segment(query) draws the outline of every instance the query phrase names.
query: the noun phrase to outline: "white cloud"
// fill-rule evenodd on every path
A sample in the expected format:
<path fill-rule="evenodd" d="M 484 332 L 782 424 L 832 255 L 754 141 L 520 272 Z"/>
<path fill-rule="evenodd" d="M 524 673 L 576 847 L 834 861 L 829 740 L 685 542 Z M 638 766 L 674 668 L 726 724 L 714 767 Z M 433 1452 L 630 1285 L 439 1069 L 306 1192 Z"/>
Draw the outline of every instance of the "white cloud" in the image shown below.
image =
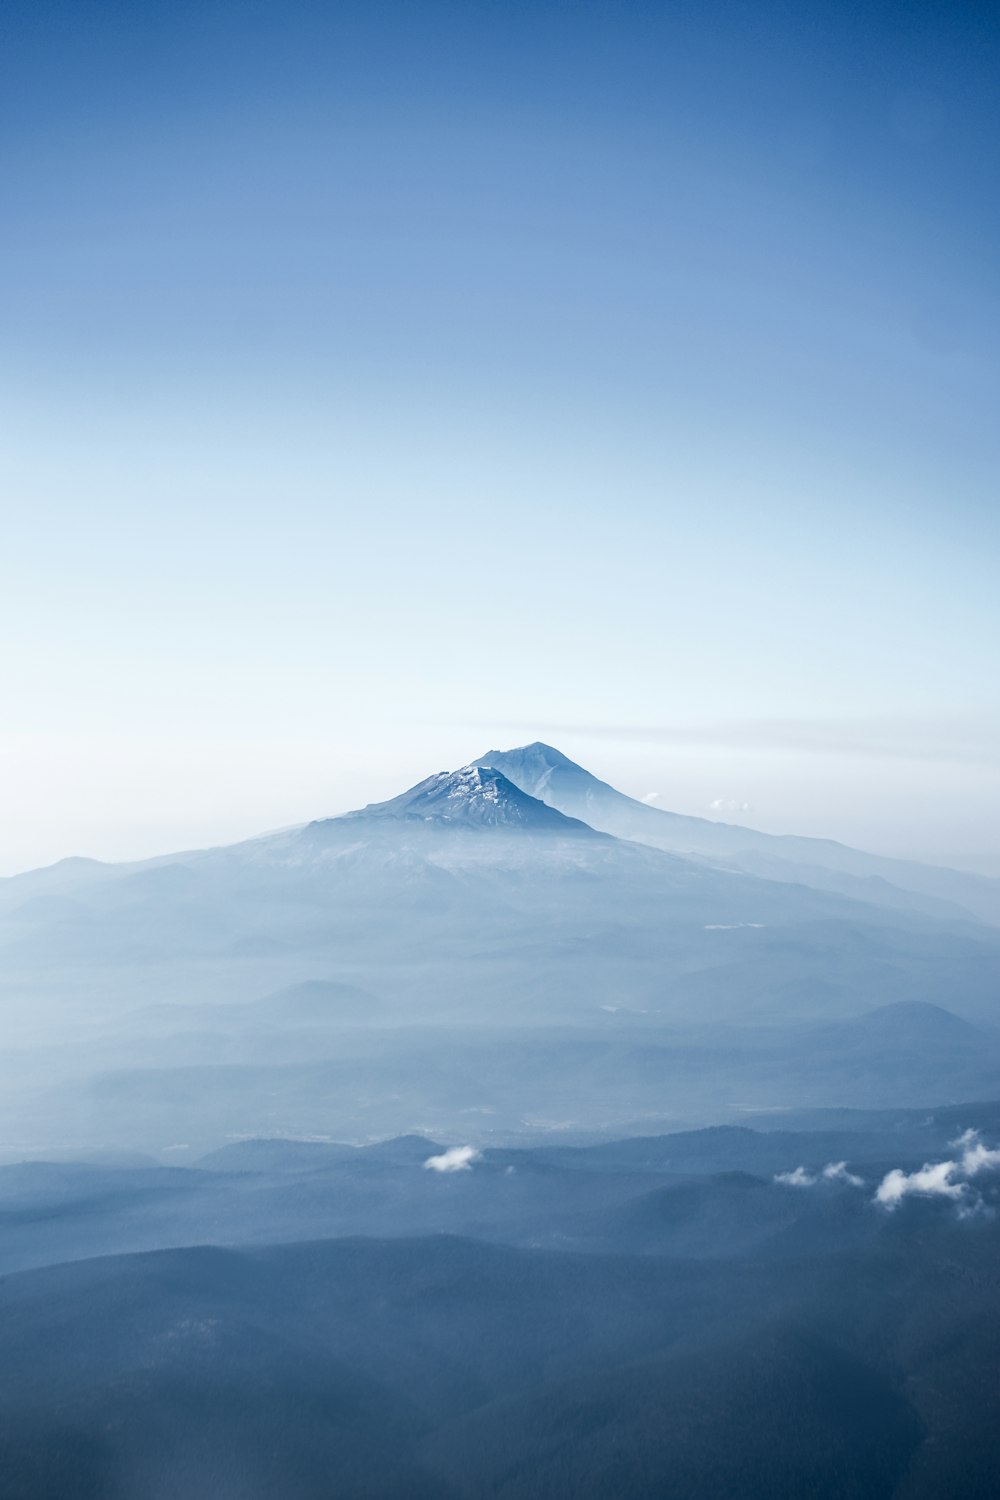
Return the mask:
<path fill-rule="evenodd" d="M 440 1173 L 452 1173 L 471 1170 L 472 1164 L 481 1158 L 481 1152 L 472 1146 L 452 1147 L 438 1155 L 429 1157 L 423 1164 L 424 1168 Z"/>
<path fill-rule="evenodd" d="M 978 1131 L 969 1128 L 950 1144 L 962 1147 L 961 1170 L 965 1176 L 972 1177 L 983 1171 L 1000 1170 L 1000 1148 L 988 1148 L 982 1142 Z"/>
<path fill-rule="evenodd" d="M 775 1174 L 774 1181 L 786 1186 L 808 1188 L 822 1181 L 836 1182 L 852 1186 L 863 1186 L 862 1179 L 849 1172 L 845 1161 L 828 1163 L 818 1174 L 811 1172 L 803 1166 L 799 1166 L 791 1171 Z"/>
<path fill-rule="evenodd" d="M 716 798 L 708 804 L 711 811 L 729 813 L 754 811 L 750 803 L 730 798 Z"/>
<path fill-rule="evenodd" d="M 815 1184 L 817 1178 L 803 1166 L 799 1166 L 792 1171 L 776 1174 L 774 1180 L 784 1185 L 796 1187 L 809 1187 Z"/>
<path fill-rule="evenodd" d="M 845 1161 L 827 1163 L 823 1170 L 823 1176 L 825 1180 L 841 1182 L 847 1185 L 858 1187 L 863 1186 L 863 1179 L 856 1175 L 849 1172 Z"/>
<path fill-rule="evenodd" d="M 917 1171 L 907 1173 L 897 1168 L 886 1174 L 876 1191 L 875 1200 L 886 1208 L 893 1209 L 907 1196 L 942 1197 L 959 1203 L 968 1213 L 982 1206 L 982 1199 L 971 1189 L 969 1180 L 983 1172 L 1000 1170 L 1000 1149 L 985 1146 L 976 1130 L 965 1130 L 951 1145 L 962 1148 L 958 1158 L 937 1163 L 926 1163 Z"/>
<path fill-rule="evenodd" d="M 875 1200 L 886 1208 L 894 1208 L 908 1195 L 931 1197 L 943 1197 L 955 1200 L 962 1198 L 968 1191 L 967 1183 L 954 1180 L 958 1165 L 951 1160 L 934 1164 L 925 1163 L 918 1171 L 907 1173 L 897 1168 L 886 1174 L 876 1191 Z"/>
<path fill-rule="evenodd" d="M 640 800 L 644 803 L 649 804 L 653 804 L 660 800 L 661 794 L 655 791 L 652 791 L 645 794 Z"/>

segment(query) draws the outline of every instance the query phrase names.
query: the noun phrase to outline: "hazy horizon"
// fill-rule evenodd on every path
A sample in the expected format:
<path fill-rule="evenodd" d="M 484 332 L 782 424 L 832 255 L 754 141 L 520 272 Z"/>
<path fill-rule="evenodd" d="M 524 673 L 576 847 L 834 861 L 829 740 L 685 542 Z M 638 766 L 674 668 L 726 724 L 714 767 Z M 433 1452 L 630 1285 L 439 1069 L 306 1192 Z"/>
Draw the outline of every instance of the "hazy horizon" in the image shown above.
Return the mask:
<path fill-rule="evenodd" d="M 387 796 L 433 769 L 540 734 L 631 794 L 706 817 L 719 802 L 755 828 L 819 835 L 918 859 L 1000 861 L 1000 722 L 995 711 L 997 506 L 996 29 L 978 6 L 697 7 L 428 4 L 78 5 L 10 3 L 0 19 L 3 64 L 4 484 L 10 512 L 0 569 L 5 658 L 0 673 L 0 868 L 9 873 L 74 853 L 121 859 L 250 833 Z"/>
<path fill-rule="evenodd" d="M 879 779 L 888 772 L 898 789 L 898 760 L 911 769 L 915 791 L 925 768 L 923 758 L 874 744 L 880 726 L 867 726 L 871 744 L 838 749 L 821 743 L 830 726 L 759 725 L 761 744 L 738 750 L 725 747 L 727 735 L 752 733 L 757 726 L 728 726 L 638 731 L 632 736 L 571 730 L 545 734 L 546 741 L 603 780 L 654 808 L 771 833 L 830 839 L 880 854 L 1000 876 L 1000 850 L 987 823 L 983 844 L 964 847 L 932 842 L 934 830 L 946 841 L 948 828 L 932 818 L 906 837 L 888 821 L 880 825 L 858 814 L 835 781 L 839 758 L 869 757 L 870 776 Z M 507 749 L 538 737 L 498 724 L 493 732 L 433 735 L 425 729 L 420 739 L 427 749 L 380 751 L 369 762 L 354 754 L 340 775 L 328 772 L 322 746 L 267 746 L 266 770 L 250 787 L 245 780 L 226 778 L 228 802 L 224 816 L 209 808 L 199 792 L 186 807 L 183 778 L 171 792 L 168 806 L 135 806 L 124 822 L 125 802 L 119 803 L 121 822 L 85 822 L 85 810 L 49 806 L 43 824 L 25 828 L 27 854 L 19 855 L 16 841 L 6 841 L 0 878 L 78 856 L 112 862 L 138 860 L 189 849 L 224 844 L 346 812 L 394 796 L 435 772 L 456 769 L 492 749 Z M 812 803 L 825 766 L 834 770 L 825 803 Z M 809 740 L 809 729 L 820 743 L 805 749 L 794 748 L 794 738 Z M 284 773 L 291 764 L 301 782 L 290 790 Z M 67 829 L 76 826 L 83 843 L 73 846 Z"/>

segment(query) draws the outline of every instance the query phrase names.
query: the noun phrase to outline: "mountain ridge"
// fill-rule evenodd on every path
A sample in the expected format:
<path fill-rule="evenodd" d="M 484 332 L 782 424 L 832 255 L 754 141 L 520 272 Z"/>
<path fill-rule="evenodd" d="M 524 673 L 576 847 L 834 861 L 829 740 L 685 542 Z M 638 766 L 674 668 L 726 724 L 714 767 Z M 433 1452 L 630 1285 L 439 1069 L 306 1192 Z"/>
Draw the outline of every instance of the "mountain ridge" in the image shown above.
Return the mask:
<path fill-rule="evenodd" d="M 383 819 L 417 819 L 453 825 L 583 834 L 592 837 L 606 837 L 581 820 L 565 814 L 517 786 L 496 768 L 470 764 L 457 770 L 434 773 L 396 797 L 344 814 L 343 821 Z"/>
<path fill-rule="evenodd" d="M 1000 925 L 1000 881 L 966 872 L 869 853 L 834 840 L 794 835 L 779 835 L 653 807 L 617 790 L 547 743 L 536 741 L 506 751 L 490 750 L 472 764 L 495 768 L 527 793 L 604 832 L 685 857 L 720 861 L 746 874 L 802 884 L 885 905 L 894 904 L 893 892 L 906 892 L 940 905 L 924 907 L 929 915 L 973 917 L 993 925 Z M 890 889 L 879 889 L 876 882 L 883 881 Z"/>

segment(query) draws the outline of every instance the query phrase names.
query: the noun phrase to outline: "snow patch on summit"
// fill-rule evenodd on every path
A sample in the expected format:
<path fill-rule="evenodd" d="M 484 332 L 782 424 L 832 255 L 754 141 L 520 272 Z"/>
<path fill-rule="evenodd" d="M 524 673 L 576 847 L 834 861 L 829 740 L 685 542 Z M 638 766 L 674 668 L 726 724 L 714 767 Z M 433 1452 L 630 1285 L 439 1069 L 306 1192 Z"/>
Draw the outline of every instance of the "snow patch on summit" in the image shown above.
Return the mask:
<path fill-rule="evenodd" d="M 564 833 L 586 833 L 599 838 L 588 826 L 564 815 L 520 789 L 495 768 L 476 764 L 453 771 L 436 773 L 401 795 L 386 802 L 369 806 L 358 813 L 346 815 L 350 818 L 406 819 L 457 826 L 466 825 Z"/>
<path fill-rule="evenodd" d="M 446 794 L 450 799 L 477 797 L 497 805 L 501 801 L 500 779 L 496 774 L 484 776 L 481 768 L 469 766 L 452 773 L 442 773 L 440 778 L 443 785 L 451 784 Z"/>

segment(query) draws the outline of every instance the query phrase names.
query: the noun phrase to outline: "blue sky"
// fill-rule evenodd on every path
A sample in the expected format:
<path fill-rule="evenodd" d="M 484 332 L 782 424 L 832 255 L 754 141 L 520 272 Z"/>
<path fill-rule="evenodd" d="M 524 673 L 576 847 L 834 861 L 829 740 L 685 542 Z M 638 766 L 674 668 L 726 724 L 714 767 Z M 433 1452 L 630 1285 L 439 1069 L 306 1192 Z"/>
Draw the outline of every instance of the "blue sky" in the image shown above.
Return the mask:
<path fill-rule="evenodd" d="M 80 851 L 115 858 L 234 836 L 367 801 L 499 742 L 544 736 L 630 791 L 694 813 L 721 801 L 761 828 L 827 833 L 891 852 L 988 859 L 998 855 L 996 512 L 1000 27 L 994 7 L 930 5 L 490 4 L 55 4 L 6 4 L 0 23 L 0 205 L 4 533 L 0 578 L 4 870 Z"/>

